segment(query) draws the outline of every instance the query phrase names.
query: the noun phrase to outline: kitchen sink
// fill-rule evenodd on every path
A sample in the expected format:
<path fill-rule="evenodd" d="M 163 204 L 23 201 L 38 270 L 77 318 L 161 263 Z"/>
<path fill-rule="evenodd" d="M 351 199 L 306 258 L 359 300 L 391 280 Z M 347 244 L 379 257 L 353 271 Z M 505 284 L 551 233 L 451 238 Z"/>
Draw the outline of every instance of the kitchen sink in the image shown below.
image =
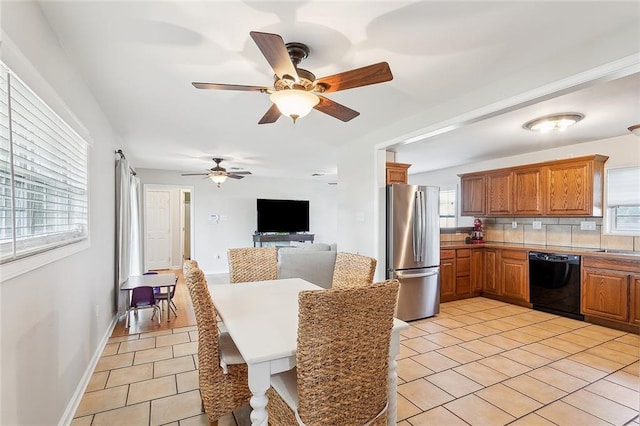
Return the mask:
<path fill-rule="evenodd" d="M 640 252 L 629 250 L 606 249 L 605 249 L 598 249 L 600 250 L 596 250 L 593 252 L 600 253 L 621 254 L 635 255 L 640 256 Z"/>

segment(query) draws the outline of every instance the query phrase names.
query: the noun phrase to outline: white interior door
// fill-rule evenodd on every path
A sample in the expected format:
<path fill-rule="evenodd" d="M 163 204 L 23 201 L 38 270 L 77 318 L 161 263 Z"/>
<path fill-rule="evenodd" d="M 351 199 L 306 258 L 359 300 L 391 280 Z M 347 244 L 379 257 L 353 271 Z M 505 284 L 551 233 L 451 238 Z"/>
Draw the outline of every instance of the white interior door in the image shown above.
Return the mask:
<path fill-rule="evenodd" d="M 171 232 L 170 191 L 166 190 L 149 190 L 146 194 L 146 233 L 145 244 L 146 264 L 148 270 L 161 269 L 169 269 L 171 265 L 171 243 L 172 245 Z"/>

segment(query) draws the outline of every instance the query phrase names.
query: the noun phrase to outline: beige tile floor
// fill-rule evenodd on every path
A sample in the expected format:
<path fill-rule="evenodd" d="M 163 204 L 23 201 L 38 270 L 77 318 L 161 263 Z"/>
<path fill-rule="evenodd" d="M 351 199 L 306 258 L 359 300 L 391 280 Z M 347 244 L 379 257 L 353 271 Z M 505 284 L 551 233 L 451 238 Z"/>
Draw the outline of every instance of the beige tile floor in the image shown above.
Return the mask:
<path fill-rule="evenodd" d="M 439 425 L 629 425 L 638 426 L 640 371 L 640 336 L 532 310 L 484 298 L 474 298 L 442 304 L 440 316 L 411 323 L 411 327 L 402 333 L 401 351 L 398 360 L 398 426 Z M 72 425 L 207 425 L 207 419 L 201 411 L 197 374 L 197 327 L 183 327 L 110 339 L 75 415 Z M 220 420 L 220 426 L 250 425 L 248 407 L 244 407 Z"/>

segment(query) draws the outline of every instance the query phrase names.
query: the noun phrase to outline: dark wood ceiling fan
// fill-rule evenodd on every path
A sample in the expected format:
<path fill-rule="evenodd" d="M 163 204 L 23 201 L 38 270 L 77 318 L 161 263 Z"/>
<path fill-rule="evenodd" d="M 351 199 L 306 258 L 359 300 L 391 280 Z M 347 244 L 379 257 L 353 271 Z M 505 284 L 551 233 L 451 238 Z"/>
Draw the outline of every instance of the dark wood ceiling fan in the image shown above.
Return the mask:
<path fill-rule="evenodd" d="M 309 48 L 304 44 L 295 42 L 285 43 L 279 34 L 275 34 L 251 31 L 250 35 L 261 51 L 275 72 L 273 87 L 193 82 L 193 86 L 200 89 L 251 91 L 270 94 L 273 104 L 261 119 L 258 124 L 264 124 L 276 122 L 281 115 L 289 115 L 294 121 L 313 108 L 345 122 L 349 121 L 358 116 L 359 112 L 326 98 L 323 94 L 389 81 L 393 78 L 388 62 L 382 62 L 329 76 L 316 79 L 315 75 L 309 71 L 298 67 L 301 61 L 309 55 Z M 297 110 L 286 110 L 280 99 L 288 96 L 307 99 L 307 111 L 300 114 Z"/>
<path fill-rule="evenodd" d="M 217 165 L 204 173 L 184 173 L 180 176 L 205 176 L 210 179 L 220 187 L 220 184 L 224 182 L 227 178 L 238 179 L 242 179 L 247 175 L 251 175 L 252 173 L 248 171 L 237 171 L 229 172 L 224 168 L 219 165 L 224 160 L 220 158 L 214 158 L 212 159 Z"/>

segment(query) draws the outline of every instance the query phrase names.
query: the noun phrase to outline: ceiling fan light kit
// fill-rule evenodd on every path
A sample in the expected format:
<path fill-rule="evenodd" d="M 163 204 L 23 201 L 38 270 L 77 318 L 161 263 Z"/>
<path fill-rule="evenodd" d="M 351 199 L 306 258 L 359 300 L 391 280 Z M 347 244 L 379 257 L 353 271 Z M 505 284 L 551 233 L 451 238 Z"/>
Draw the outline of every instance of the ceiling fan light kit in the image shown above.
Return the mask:
<path fill-rule="evenodd" d="M 524 124 L 522 127 L 528 130 L 544 133 L 552 131 L 563 131 L 570 126 L 580 121 L 584 118 L 584 115 L 579 113 L 562 113 L 560 114 L 554 114 L 545 116 L 531 120 Z"/>
<path fill-rule="evenodd" d="M 295 123 L 297 119 L 306 115 L 314 108 L 319 111 L 345 122 L 349 121 L 358 116 L 358 112 L 325 97 L 322 94 L 390 81 L 393 77 L 388 63 L 383 62 L 317 79 L 313 73 L 297 66 L 309 55 L 309 47 L 302 43 L 292 42 L 285 44 L 280 35 L 253 31 L 249 34 L 275 72 L 275 80 L 273 87 L 193 82 L 193 86 L 199 89 L 250 91 L 270 94 L 270 100 L 274 103 L 257 124 L 275 123 L 282 114 L 291 117 Z"/>
<path fill-rule="evenodd" d="M 213 182 L 217 184 L 217 187 L 221 187 L 219 186 L 226 181 L 227 177 L 225 174 L 220 174 L 214 173 L 216 174 L 211 174 L 209 177 Z"/>
<path fill-rule="evenodd" d="M 270 99 L 278 108 L 281 114 L 291 117 L 295 123 L 298 118 L 306 116 L 319 102 L 318 96 L 311 92 L 295 89 L 294 89 L 276 91 L 270 95 Z"/>

